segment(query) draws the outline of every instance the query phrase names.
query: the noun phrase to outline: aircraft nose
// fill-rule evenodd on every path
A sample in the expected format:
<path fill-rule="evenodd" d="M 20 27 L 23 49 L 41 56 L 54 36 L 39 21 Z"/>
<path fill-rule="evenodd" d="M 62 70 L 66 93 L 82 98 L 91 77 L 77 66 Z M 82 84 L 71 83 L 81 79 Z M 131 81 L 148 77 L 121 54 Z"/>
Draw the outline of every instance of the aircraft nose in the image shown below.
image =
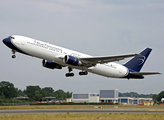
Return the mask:
<path fill-rule="evenodd" d="M 10 37 L 3 39 L 3 43 L 8 46 L 11 42 L 11 41 Z"/>

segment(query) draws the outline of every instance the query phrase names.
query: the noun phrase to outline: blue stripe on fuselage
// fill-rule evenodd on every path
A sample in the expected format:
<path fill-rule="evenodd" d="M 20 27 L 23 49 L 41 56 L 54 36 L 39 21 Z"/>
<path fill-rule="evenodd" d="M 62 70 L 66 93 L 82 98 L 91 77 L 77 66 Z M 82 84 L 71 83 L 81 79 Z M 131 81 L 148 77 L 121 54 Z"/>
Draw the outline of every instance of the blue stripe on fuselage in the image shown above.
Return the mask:
<path fill-rule="evenodd" d="M 132 72 L 137 72 L 131 69 L 129 69 L 129 72 L 127 76 L 123 77 L 124 78 L 132 79 L 130 78 L 135 79 L 143 79 L 145 77 L 142 75 L 133 75 L 129 73 Z"/>

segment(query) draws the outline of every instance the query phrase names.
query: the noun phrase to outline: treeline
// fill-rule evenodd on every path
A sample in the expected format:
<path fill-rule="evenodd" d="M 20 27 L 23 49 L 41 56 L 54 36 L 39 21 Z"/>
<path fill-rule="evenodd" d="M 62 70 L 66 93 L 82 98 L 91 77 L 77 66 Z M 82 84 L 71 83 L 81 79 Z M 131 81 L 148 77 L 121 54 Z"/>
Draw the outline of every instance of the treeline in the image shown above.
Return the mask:
<path fill-rule="evenodd" d="M 65 91 L 58 89 L 60 90 L 53 91 L 55 90 L 51 87 L 47 87 L 41 88 L 38 86 L 26 86 L 26 89 L 22 90 L 14 87 L 14 84 L 6 81 L 2 81 L 1 83 L 0 81 L 0 102 L 2 102 L 4 100 L 11 100 L 15 97 L 19 97 L 21 96 L 25 97 L 29 97 L 29 101 L 38 101 L 42 99 L 40 98 L 47 97 L 56 97 L 56 100 L 65 100 L 67 98 L 71 98 L 72 96 L 72 92 L 63 92 Z M 139 94 L 135 92 L 125 93 L 119 93 L 119 97 L 128 97 L 149 98 L 153 98 L 153 99 L 156 103 L 161 102 L 161 99 L 164 98 L 164 91 L 163 91 L 158 94 L 149 94 L 147 95 L 143 94 Z"/>
<path fill-rule="evenodd" d="M 135 92 L 128 92 L 130 93 L 127 92 L 125 93 L 119 93 L 119 97 L 133 97 L 138 98 L 136 97 L 141 98 L 152 98 L 153 94 L 139 94 Z"/>
<path fill-rule="evenodd" d="M 71 93 L 67 91 L 68 92 L 64 92 L 64 91 L 59 89 L 59 90 L 54 91 L 54 89 L 50 87 L 47 87 L 41 88 L 38 86 L 26 86 L 26 89 L 22 90 L 19 89 L 14 87 L 14 84 L 6 81 L 2 81 L 1 83 L 0 81 L 0 99 L 11 99 L 15 97 L 19 97 L 21 96 L 25 97 L 29 97 L 29 101 L 38 101 L 42 99 L 40 98 L 47 97 L 56 97 L 57 100 L 65 100 L 67 98 L 71 98 L 72 96 L 72 91 Z"/>
<path fill-rule="evenodd" d="M 154 94 L 152 97 L 155 103 L 161 103 L 161 99 L 164 98 L 164 91 L 162 91 L 158 94 Z"/>

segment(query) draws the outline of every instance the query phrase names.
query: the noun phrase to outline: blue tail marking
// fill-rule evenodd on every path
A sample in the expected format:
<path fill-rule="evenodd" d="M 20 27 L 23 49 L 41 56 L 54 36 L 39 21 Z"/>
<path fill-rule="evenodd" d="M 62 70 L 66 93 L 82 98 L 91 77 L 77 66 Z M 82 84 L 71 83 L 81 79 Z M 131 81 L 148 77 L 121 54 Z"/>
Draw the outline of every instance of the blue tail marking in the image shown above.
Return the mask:
<path fill-rule="evenodd" d="M 149 55 L 152 50 L 151 48 L 147 48 L 144 50 L 140 53 L 138 53 L 142 56 L 136 56 L 130 60 L 126 63 L 123 65 L 129 69 L 133 70 L 134 71 L 139 72 L 143 66 Z"/>

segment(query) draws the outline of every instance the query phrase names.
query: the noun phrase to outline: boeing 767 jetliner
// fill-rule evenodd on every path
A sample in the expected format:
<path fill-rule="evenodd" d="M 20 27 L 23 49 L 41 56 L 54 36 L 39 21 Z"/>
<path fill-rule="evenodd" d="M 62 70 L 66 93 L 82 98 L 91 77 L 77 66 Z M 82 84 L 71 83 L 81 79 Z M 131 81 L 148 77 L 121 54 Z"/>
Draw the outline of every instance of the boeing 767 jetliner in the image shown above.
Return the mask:
<path fill-rule="evenodd" d="M 108 56 L 92 56 L 88 55 L 75 51 L 64 48 L 54 45 L 47 43 L 34 39 L 22 36 L 16 35 L 12 35 L 7 38 L 3 39 L 3 43 L 10 48 L 11 48 L 13 53 L 12 58 L 16 58 L 15 53 L 18 52 L 35 57 L 42 59 L 43 59 L 42 64 L 44 67 L 52 69 L 62 69 L 62 67 L 68 67 L 68 73 L 66 73 L 66 77 L 74 76 L 74 73 L 71 73 L 72 69 L 78 69 L 82 71 L 78 73 L 80 74 L 78 75 L 86 75 L 89 73 L 88 72 L 96 74 L 107 77 L 116 78 L 125 78 L 129 79 L 132 78 L 141 79 L 145 77 L 142 75 L 161 74 L 158 72 L 140 72 L 141 69 L 148 57 L 152 49 L 151 48 L 147 48 L 138 54 L 128 54 L 124 55 Z M 123 65 L 116 63 L 113 62 L 116 61 L 122 60 L 130 57 L 134 57 Z"/>

